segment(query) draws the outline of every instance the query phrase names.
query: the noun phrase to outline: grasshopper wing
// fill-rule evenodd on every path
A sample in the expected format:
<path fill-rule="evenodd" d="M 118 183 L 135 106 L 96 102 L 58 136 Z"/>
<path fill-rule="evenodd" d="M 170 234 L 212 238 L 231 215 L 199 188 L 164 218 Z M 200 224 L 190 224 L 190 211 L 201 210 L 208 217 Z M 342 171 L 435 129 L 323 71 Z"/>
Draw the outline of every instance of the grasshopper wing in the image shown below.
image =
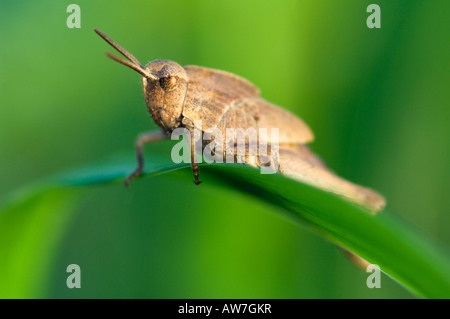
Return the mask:
<path fill-rule="evenodd" d="M 194 121 L 202 121 L 202 130 L 214 129 L 222 117 L 233 104 L 236 101 L 247 97 L 258 96 L 260 92 L 258 88 L 245 79 L 231 73 L 223 71 L 195 66 L 184 66 L 189 79 L 188 86 L 183 113 L 185 124 L 188 127 L 193 125 Z"/>
<path fill-rule="evenodd" d="M 267 129 L 267 141 L 259 140 L 262 142 L 272 143 L 271 130 L 275 128 L 278 129 L 278 139 L 273 141 L 282 144 L 305 144 L 314 141 L 314 136 L 310 128 L 300 118 L 289 112 L 267 101 L 260 97 L 248 97 L 236 101 L 227 109 L 217 125 L 218 128 L 222 130 L 226 128 L 243 128 L 244 130 L 250 127 L 254 127 L 258 131 L 261 129 Z"/>

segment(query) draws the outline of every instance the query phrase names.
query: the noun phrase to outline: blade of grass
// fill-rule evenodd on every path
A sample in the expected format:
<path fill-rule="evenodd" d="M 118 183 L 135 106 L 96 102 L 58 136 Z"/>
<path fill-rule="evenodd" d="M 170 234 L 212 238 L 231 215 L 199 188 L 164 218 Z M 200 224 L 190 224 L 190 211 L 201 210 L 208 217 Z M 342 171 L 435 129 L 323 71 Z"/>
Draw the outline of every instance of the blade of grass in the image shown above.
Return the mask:
<path fill-rule="evenodd" d="M 261 175 L 258 170 L 238 164 L 202 165 L 202 177 L 206 180 L 214 178 L 219 181 L 226 187 L 231 187 L 254 196 L 288 212 L 296 220 L 300 221 L 331 241 L 355 253 L 370 262 L 378 264 L 381 270 L 419 296 L 430 298 L 439 298 L 450 297 L 450 262 L 447 248 L 440 246 L 417 229 L 387 211 L 375 216 L 370 215 L 363 209 L 336 196 L 277 174 L 273 175 Z M 88 185 L 102 185 L 122 180 L 134 167 L 134 160 L 115 160 L 109 163 L 80 169 L 67 174 L 51 178 L 44 182 L 19 193 L 0 202 L 0 273 L 13 273 L 6 282 L 0 282 L 0 296 L 6 296 L 6 289 L 17 280 L 26 285 L 20 277 L 26 269 L 14 272 L 16 265 L 33 265 L 30 260 L 37 262 L 35 256 L 23 248 L 33 243 L 33 248 L 38 252 L 40 248 L 54 245 L 58 240 L 58 233 L 46 234 L 54 226 L 54 217 L 60 214 L 61 206 L 70 206 L 68 197 L 59 196 L 60 200 L 49 209 L 40 209 L 34 197 L 57 192 L 69 194 L 78 189 L 88 189 Z M 153 154 L 146 163 L 147 167 L 145 175 L 154 175 L 166 173 L 191 166 L 187 164 L 174 165 L 169 159 Z M 14 296 L 23 296 L 20 289 L 16 289 Z M 206 183 L 197 187 L 207 187 Z"/>

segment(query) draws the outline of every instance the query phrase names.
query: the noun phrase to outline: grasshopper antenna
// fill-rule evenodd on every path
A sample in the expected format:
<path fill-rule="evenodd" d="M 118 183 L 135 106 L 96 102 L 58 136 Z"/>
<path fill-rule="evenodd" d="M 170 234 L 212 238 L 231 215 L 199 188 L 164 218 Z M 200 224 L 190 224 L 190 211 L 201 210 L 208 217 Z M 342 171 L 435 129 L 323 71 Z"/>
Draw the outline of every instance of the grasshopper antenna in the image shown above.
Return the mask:
<path fill-rule="evenodd" d="M 158 80 L 158 77 L 146 71 L 138 60 L 134 56 L 119 45 L 98 29 L 94 29 L 95 32 L 120 53 L 131 61 L 128 61 L 112 54 L 106 51 L 106 55 L 110 58 L 136 71 L 147 78 L 154 80 Z"/>

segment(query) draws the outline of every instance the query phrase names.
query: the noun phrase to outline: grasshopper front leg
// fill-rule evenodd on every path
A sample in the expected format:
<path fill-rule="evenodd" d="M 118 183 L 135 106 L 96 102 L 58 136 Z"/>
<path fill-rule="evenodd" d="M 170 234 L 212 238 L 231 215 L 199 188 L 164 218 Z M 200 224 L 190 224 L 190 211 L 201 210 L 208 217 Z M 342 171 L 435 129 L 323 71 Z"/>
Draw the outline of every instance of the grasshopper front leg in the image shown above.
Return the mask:
<path fill-rule="evenodd" d="M 194 132 L 191 132 L 190 140 L 191 156 L 191 164 L 193 171 L 194 178 L 194 182 L 197 186 L 198 185 L 202 182 L 199 179 L 199 166 L 197 162 L 196 161 L 196 155 L 195 150 L 196 152 L 195 143 L 196 143 L 195 136 Z"/>
<path fill-rule="evenodd" d="M 154 131 L 150 132 L 147 132 L 139 135 L 136 142 L 137 167 L 124 181 L 125 186 L 128 187 L 131 180 L 139 176 L 142 172 L 144 167 L 143 146 L 148 143 L 165 139 L 168 137 L 166 133 L 162 131 Z"/>

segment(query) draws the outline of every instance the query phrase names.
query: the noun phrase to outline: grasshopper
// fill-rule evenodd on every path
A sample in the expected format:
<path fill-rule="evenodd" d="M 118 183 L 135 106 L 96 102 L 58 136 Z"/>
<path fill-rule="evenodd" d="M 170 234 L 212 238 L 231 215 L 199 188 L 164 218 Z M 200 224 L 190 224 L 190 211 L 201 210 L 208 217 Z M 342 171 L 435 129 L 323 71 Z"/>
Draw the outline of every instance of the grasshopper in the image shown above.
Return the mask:
<path fill-rule="evenodd" d="M 192 65 L 182 67 L 178 63 L 167 60 L 155 60 L 144 66 L 131 54 L 100 31 L 95 29 L 96 33 L 129 60 L 121 58 L 110 53 L 106 53 L 108 57 L 136 71 L 141 74 L 144 97 L 148 110 L 154 121 L 162 130 L 144 133 L 139 136 L 136 141 L 137 167 L 125 180 L 125 186 L 142 173 L 144 165 L 143 148 L 145 144 L 167 138 L 177 128 L 186 128 L 191 134 L 191 161 L 195 184 L 200 184 L 198 163 L 194 159 L 194 140 L 193 135 L 196 121 L 201 121 L 203 132 L 214 129 L 222 131 L 224 135 L 227 129 L 246 128 L 279 128 L 278 152 L 268 155 L 278 162 L 280 173 L 300 181 L 339 195 L 374 212 L 381 210 L 385 207 L 385 198 L 371 189 L 354 184 L 334 174 L 325 165 L 306 145 L 315 139 L 311 130 L 303 120 L 291 113 L 263 99 L 258 88 L 242 77 L 223 71 Z M 244 156 L 244 163 L 256 167 L 262 165 Z M 225 145 L 222 149 L 225 157 L 235 149 Z M 271 145 L 271 137 L 266 137 L 266 142 Z"/>

